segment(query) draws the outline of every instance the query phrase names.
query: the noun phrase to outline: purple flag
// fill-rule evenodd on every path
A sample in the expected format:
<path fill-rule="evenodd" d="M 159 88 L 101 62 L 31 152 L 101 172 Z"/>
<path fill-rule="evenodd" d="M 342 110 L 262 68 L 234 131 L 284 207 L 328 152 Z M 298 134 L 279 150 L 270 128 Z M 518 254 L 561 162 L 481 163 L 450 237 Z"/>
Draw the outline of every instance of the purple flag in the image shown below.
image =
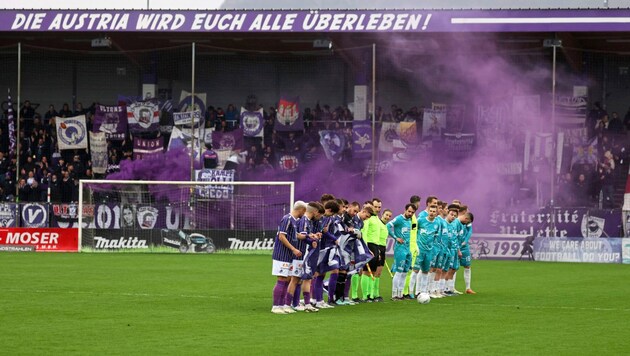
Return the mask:
<path fill-rule="evenodd" d="M 16 157 L 16 149 L 17 145 L 16 144 L 15 119 L 13 111 L 12 101 L 10 93 L 10 90 L 8 90 L 8 113 L 7 117 L 8 121 L 8 133 L 10 142 L 9 147 L 9 157 Z"/>
<path fill-rule="evenodd" d="M 159 137 L 155 139 L 143 139 L 135 137 L 133 140 L 134 144 L 133 155 L 134 160 L 137 159 L 143 159 L 149 156 L 157 154 L 163 153 L 164 149 L 163 141 L 163 137 Z"/>
<path fill-rule="evenodd" d="M 276 121 L 274 127 L 276 131 L 300 131 L 304 130 L 304 123 L 299 108 L 299 97 L 283 97 L 279 101 L 277 110 Z"/>
<path fill-rule="evenodd" d="M 370 158 L 372 151 L 372 139 L 373 141 L 371 123 L 367 121 L 355 121 L 353 124 L 353 158 Z"/>
<path fill-rule="evenodd" d="M 215 131 L 212 132 L 212 141 L 214 149 L 225 149 L 238 150 L 243 148 L 243 130 L 239 128 L 235 130 L 227 132 L 223 132 Z"/>
<path fill-rule="evenodd" d="M 93 119 L 93 133 L 104 132 L 107 140 L 124 140 L 127 129 L 127 114 L 124 106 L 109 106 L 97 105 Z"/>
<path fill-rule="evenodd" d="M 319 246 L 315 248 L 308 246 L 304 257 L 303 264 L 303 273 L 301 277 L 303 279 L 312 279 L 315 272 L 317 272 L 317 268 L 320 250 Z"/>

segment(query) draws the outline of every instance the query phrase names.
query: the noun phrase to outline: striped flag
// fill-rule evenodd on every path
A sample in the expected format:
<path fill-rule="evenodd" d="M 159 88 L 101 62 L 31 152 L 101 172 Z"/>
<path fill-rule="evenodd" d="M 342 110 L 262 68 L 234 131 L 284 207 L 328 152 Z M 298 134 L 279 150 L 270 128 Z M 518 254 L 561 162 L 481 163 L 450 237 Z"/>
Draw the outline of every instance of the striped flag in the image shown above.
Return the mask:
<path fill-rule="evenodd" d="M 17 144 L 15 126 L 15 119 L 13 111 L 12 100 L 10 92 L 10 89 L 8 89 L 8 113 L 7 117 L 8 121 L 8 131 L 10 143 L 9 146 L 9 157 L 15 157 L 16 155 Z"/>

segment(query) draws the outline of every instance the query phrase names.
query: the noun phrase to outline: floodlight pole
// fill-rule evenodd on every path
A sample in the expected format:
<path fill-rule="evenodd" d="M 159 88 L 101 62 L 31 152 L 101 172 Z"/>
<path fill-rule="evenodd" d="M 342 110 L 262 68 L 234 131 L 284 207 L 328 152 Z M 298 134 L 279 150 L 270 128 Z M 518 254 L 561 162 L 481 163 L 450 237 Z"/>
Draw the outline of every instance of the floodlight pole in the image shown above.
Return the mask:
<path fill-rule="evenodd" d="M 556 158 L 557 151 L 556 126 L 556 72 L 557 52 L 557 48 L 562 46 L 562 41 L 559 39 L 546 39 L 543 43 L 545 48 L 553 47 L 552 66 L 552 97 L 551 104 L 552 108 L 551 117 L 551 125 L 553 148 L 551 156 L 551 165 L 550 206 L 554 210 L 555 186 L 555 173 L 557 156 Z M 554 212 L 551 221 L 551 231 L 555 231 L 555 214 Z"/>
<path fill-rule="evenodd" d="M 376 45 L 377 44 L 373 43 L 372 50 L 372 137 L 371 141 L 372 145 L 371 151 L 372 155 L 371 160 L 372 165 L 371 170 L 371 190 L 372 196 L 374 196 L 375 186 L 375 176 L 377 167 L 376 160 L 376 152 L 375 137 L 376 127 L 375 129 L 376 121 L 376 92 L 375 88 L 376 84 Z"/>
<path fill-rule="evenodd" d="M 17 57 L 18 61 L 17 68 L 17 100 L 15 113 L 14 117 L 16 118 L 16 125 L 17 129 L 15 134 L 16 136 L 16 165 L 15 186 L 15 201 L 19 203 L 19 190 L 20 164 L 20 153 L 21 149 L 20 130 L 20 118 L 21 112 L 20 108 L 21 98 L 21 42 L 18 42 L 18 50 Z"/>
<path fill-rule="evenodd" d="M 190 164 L 190 180 L 194 182 L 194 154 L 195 136 L 194 138 L 195 130 L 195 118 L 194 114 L 195 108 L 195 48 L 195 41 L 192 44 L 192 65 L 191 88 L 191 103 L 192 113 L 191 111 L 192 119 L 192 126 L 191 130 L 192 134 L 191 141 Z"/>

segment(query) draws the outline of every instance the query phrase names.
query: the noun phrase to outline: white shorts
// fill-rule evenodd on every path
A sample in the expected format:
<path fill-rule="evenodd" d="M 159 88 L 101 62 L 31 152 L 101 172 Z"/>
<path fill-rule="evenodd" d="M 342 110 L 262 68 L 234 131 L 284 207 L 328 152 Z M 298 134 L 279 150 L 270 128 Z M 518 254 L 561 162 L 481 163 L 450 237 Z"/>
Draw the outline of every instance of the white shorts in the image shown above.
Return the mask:
<path fill-rule="evenodd" d="M 304 261 L 302 260 L 293 260 L 292 265 L 292 266 L 291 276 L 297 277 L 301 277 L 304 272 Z"/>
<path fill-rule="evenodd" d="M 290 271 L 294 268 L 292 262 L 287 262 L 275 260 L 273 260 L 272 269 L 272 276 L 288 277 L 292 275 Z"/>

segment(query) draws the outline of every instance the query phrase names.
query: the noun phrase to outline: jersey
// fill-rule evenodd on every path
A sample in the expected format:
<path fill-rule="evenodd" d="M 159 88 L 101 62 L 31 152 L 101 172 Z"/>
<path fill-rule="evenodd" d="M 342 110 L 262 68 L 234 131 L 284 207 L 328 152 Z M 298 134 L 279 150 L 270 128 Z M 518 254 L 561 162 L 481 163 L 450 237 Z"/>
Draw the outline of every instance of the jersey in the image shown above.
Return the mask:
<path fill-rule="evenodd" d="M 417 219 L 419 220 L 427 217 L 428 216 L 428 212 L 425 210 L 423 210 L 418 214 Z"/>
<path fill-rule="evenodd" d="M 274 242 L 274 246 L 272 256 L 273 260 L 285 262 L 292 262 L 295 257 L 292 251 L 283 244 L 279 239 L 281 233 L 285 235 L 287 239 L 291 244 L 295 243 L 297 239 L 296 226 L 298 219 L 295 219 L 290 213 L 283 216 L 283 217 L 279 224 L 277 233 Z"/>
<path fill-rule="evenodd" d="M 308 239 L 308 235 L 312 232 L 312 225 L 313 227 L 312 221 L 305 215 L 297 221 L 296 226 L 296 233 L 305 235 Z M 306 239 L 301 240 L 297 239 L 296 243 L 291 244 L 304 254 L 306 250 L 308 244 Z"/>
<path fill-rule="evenodd" d="M 392 221 L 387 223 L 388 233 L 396 239 L 401 238 L 403 241 L 403 245 L 409 248 L 410 244 L 411 221 L 410 217 L 409 219 L 405 218 L 403 214 L 396 216 Z M 402 244 L 395 244 L 396 248 Z"/>
<path fill-rule="evenodd" d="M 450 250 L 450 244 L 451 242 L 449 233 L 448 224 L 446 220 L 440 216 L 438 216 L 434 219 L 440 224 L 439 232 L 435 241 L 436 251 L 441 252 L 447 252 L 447 250 Z"/>
<path fill-rule="evenodd" d="M 362 229 L 361 229 L 363 240 L 367 243 L 372 243 L 376 244 L 379 242 L 380 232 L 380 226 L 382 223 L 376 215 L 373 215 L 365 221 Z"/>
<path fill-rule="evenodd" d="M 377 245 L 382 246 L 386 246 L 387 242 L 387 239 L 389 235 L 389 232 L 386 224 L 384 223 L 379 219 L 379 239 L 377 243 Z"/>
<path fill-rule="evenodd" d="M 328 217 L 328 221 L 325 227 L 327 226 L 328 230 L 327 232 L 323 232 L 322 238 L 321 240 L 322 248 L 334 247 L 338 238 L 345 232 L 340 216 L 336 215 Z"/>
<path fill-rule="evenodd" d="M 359 216 L 358 214 L 354 216 L 352 220 L 353 220 L 353 227 L 356 229 L 360 230 L 363 228 L 364 222 Z"/>
<path fill-rule="evenodd" d="M 436 238 L 439 232 L 441 226 L 436 218 L 432 221 L 429 221 L 427 217 L 418 219 L 418 240 L 417 238 L 418 248 L 422 251 L 429 251 L 433 250 Z"/>
<path fill-rule="evenodd" d="M 454 233 L 457 240 L 457 246 L 456 250 L 459 250 L 462 242 L 463 242 L 465 233 L 464 228 L 465 228 L 458 218 L 451 223 L 452 224 Z"/>
<path fill-rule="evenodd" d="M 460 250 L 469 252 L 469 241 L 472 235 L 472 223 L 470 223 L 466 225 L 463 225 L 463 229 L 464 233 L 462 237 L 459 242 L 459 246 Z"/>

